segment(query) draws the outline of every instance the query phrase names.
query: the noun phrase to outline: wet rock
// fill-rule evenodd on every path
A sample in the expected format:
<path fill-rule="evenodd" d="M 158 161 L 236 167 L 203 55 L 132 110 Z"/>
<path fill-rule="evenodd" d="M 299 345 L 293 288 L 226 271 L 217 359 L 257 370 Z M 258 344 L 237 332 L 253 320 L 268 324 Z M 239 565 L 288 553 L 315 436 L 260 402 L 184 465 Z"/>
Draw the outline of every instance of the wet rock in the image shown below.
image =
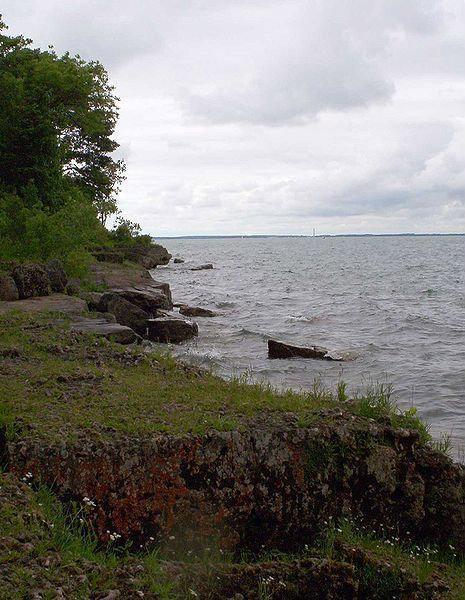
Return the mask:
<path fill-rule="evenodd" d="M 198 335 L 198 328 L 197 324 L 191 321 L 173 317 L 159 317 L 161 318 L 150 319 L 148 322 L 148 338 L 153 341 L 163 343 L 180 343 Z"/>
<path fill-rule="evenodd" d="M 185 262 L 184 259 L 180 258 L 176 258 L 173 260 L 174 264 L 181 264 Z"/>
<path fill-rule="evenodd" d="M 185 305 L 181 305 L 179 311 L 182 315 L 190 317 L 214 317 L 218 314 L 208 309 L 203 308 L 199 307 L 192 307 Z"/>
<path fill-rule="evenodd" d="M 110 323 L 103 319 L 83 319 L 70 324 L 71 329 L 78 332 L 94 334 L 95 335 L 104 337 L 112 341 L 125 345 L 140 341 L 140 336 L 129 327 L 116 323 Z"/>
<path fill-rule="evenodd" d="M 49 277 L 52 291 L 56 293 L 62 293 L 64 292 L 68 282 L 68 278 L 64 269 L 62 262 L 58 259 L 53 259 L 46 264 L 45 267 Z"/>
<path fill-rule="evenodd" d="M 0 272 L 0 301 L 14 301 L 19 299 L 19 294 L 17 286 L 14 279 L 9 275 L 5 273 Z"/>
<path fill-rule="evenodd" d="M 117 322 L 122 325 L 129 327 L 141 336 L 145 336 L 147 331 L 147 323 L 150 315 L 136 305 L 126 300 L 122 297 L 118 295 L 115 295 L 107 301 L 107 311 L 115 316 Z"/>
<path fill-rule="evenodd" d="M 169 298 L 159 289 L 155 287 L 150 288 L 138 289 L 136 287 L 128 288 L 121 289 L 114 289 L 103 294 L 99 302 L 99 310 L 103 312 L 108 312 L 108 302 L 116 296 L 120 297 L 129 302 L 135 305 L 144 311 L 149 315 L 156 315 L 158 309 L 171 309 L 172 305 Z"/>
<path fill-rule="evenodd" d="M 48 296 L 51 292 L 51 286 L 50 279 L 46 270 L 42 265 L 36 264 L 23 264 L 15 267 L 12 272 L 12 276 L 16 284 L 18 290 L 19 298 L 22 299 L 40 296 Z"/>
<path fill-rule="evenodd" d="M 309 359 L 336 360 L 342 360 L 341 358 L 325 349 L 317 346 L 306 347 L 302 347 L 273 340 L 268 340 L 268 357 L 272 359 L 286 359 L 299 357 Z"/>
<path fill-rule="evenodd" d="M 201 265 L 191 268 L 191 272 L 192 271 L 210 270 L 213 269 L 213 264 L 209 263 Z"/>

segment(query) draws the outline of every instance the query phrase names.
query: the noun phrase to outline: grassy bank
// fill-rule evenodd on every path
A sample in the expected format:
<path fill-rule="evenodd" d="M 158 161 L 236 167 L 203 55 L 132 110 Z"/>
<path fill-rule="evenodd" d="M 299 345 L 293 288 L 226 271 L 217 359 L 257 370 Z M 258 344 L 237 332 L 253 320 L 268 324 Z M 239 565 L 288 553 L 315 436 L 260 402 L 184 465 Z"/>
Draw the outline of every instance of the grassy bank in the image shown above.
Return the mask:
<path fill-rule="evenodd" d="M 148 351 L 145 347 L 125 348 L 102 339 L 70 331 L 68 320 L 64 315 L 10 313 L 0 316 L 0 356 L 2 361 L 0 419 L 11 428 L 34 426 L 31 433 L 49 438 L 70 435 L 77 429 L 96 428 L 109 435 L 114 431 L 145 434 L 153 432 L 202 433 L 212 428 L 219 430 L 239 429 L 255 418 L 279 419 L 282 415 L 293 413 L 303 425 L 312 423 L 324 408 L 342 409 L 364 417 L 388 419 L 394 426 L 416 428 L 425 444 L 430 440 L 427 430 L 412 410 L 402 413 L 397 410 L 386 388 L 378 388 L 357 399 L 348 399 L 342 385 L 335 394 L 315 386 L 308 392 L 297 393 L 292 391 L 279 393 L 269 386 L 257 384 L 251 385 L 243 378 L 226 381 L 210 373 L 175 362 L 167 353 Z"/>

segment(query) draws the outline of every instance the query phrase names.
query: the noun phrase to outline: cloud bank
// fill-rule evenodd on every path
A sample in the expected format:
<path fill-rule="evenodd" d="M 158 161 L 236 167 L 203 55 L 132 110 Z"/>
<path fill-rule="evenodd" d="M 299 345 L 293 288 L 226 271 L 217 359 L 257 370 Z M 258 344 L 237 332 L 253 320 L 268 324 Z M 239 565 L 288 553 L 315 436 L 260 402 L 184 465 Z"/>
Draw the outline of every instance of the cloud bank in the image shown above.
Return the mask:
<path fill-rule="evenodd" d="M 465 6 L 462 0 L 283 0 L 136 0 L 130 4 L 121 0 L 22 0 L 2 0 L 2 12 L 13 33 L 22 32 L 44 47 L 53 42 L 58 51 L 68 50 L 104 62 L 121 98 L 121 120 L 117 135 L 129 169 L 120 202 L 124 211 L 153 235 L 264 233 L 311 233 L 313 227 L 324 233 L 389 232 L 465 232 Z"/>

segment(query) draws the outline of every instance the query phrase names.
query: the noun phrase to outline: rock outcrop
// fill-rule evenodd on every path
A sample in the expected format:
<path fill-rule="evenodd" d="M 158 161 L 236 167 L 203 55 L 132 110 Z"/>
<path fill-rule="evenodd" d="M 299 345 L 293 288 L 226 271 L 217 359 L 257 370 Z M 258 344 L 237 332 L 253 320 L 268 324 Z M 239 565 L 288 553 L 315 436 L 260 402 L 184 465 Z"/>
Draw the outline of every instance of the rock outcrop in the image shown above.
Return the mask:
<path fill-rule="evenodd" d="M 302 347 L 274 340 L 268 340 L 268 357 L 272 359 L 286 359 L 299 357 L 309 359 L 317 359 L 335 361 L 343 360 L 342 358 L 326 349 L 318 346 Z"/>
<path fill-rule="evenodd" d="M 17 286 L 13 278 L 9 275 L 5 273 L 0 272 L 0 301 L 14 301 L 19 299 L 19 294 Z"/>
<path fill-rule="evenodd" d="M 218 314 L 211 310 L 199 307 L 191 307 L 187 305 L 181 305 L 179 309 L 180 314 L 189 317 L 214 317 Z"/>
<path fill-rule="evenodd" d="M 104 248 L 95 250 L 93 254 L 99 262 L 105 262 L 117 264 L 121 264 L 126 260 L 142 266 L 146 269 L 150 270 L 160 266 L 168 264 L 171 258 L 171 254 L 163 246 L 154 243 L 150 245 L 134 243 L 130 245 L 121 245 L 112 249 Z"/>
<path fill-rule="evenodd" d="M 36 264 L 22 264 L 15 267 L 12 272 L 12 276 L 16 284 L 18 290 L 19 298 L 24 299 L 39 296 L 48 296 L 51 292 L 51 284 L 49 276 L 46 270 L 42 265 Z"/>
<path fill-rule="evenodd" d="M 136 245 L 124 248 L 124 255 L 126 259 L 141 265 L 145 268 L 150 270 L 160 266 L 167 265 L 171 258 L 171 254 L 163 246 L 154 243 L 150 246 L 140 245 Z"/>
<path fill-rule="evenodd" d="M 111 291 L 103 293 L 99 301 L 98 310 L 104 312 L 108 312 L 108 302 L 116 296 L 122 298 L 128 302 L 135 305 L 144 311 L 149 315 L 155 316 L 158 309 L 165 309 L 169 310 L 173 307 L 169 298 L 161 290 L 154 287 L 150 289 L 137 289 L 133 287 L 120 289 L 112 289 Z"/>
<path fill-rule="evenodd" d="M 124 538 L 143 542 L 152 537 L 179 544 L 208 541 L 214 536 L 221 548 L 260 550 L 270 548 L 293 550 L 311 542 L 325 530 L 325 521 L 342 517 L 363 521 L 365 527 L 376 529 L 384 527 L 407 543 L 432 543 L 444 547 L 452 544 L 458 553 L 465 553 L 465 467 L 455 464 L 445 456 L 421 444 L 418 432 L 402 430 L 332 410 L 324 412 L 308 427 L 299 426 L 294 417 L 278 420 L 264 416 L 244 426 L 242 431 L 211 432 L 203 435 L 113 436 L 91 438 L 85 434 L 66 442 L 45 443 L 30 436 L 10 440 L 6 449 L 8 467 L 21 477 L 32 472 L 34 480 L 53 485 L 57 493 L 69 499 L 91 498 L 95 505 L 92 517 L 96 531 L 102 541 L 108 540 L 108 531 L 116 531 Z"/>
<path fill-rule="evenodd" d="M 148 322 L 147 336 L 152 341 L 162 343 L 180 343 L 198 335 L 198 327 L 196 323 L 191 321 L 182 319 L 177 317 L 164 316 L 159 318 L 151 319 Z"/>
<path fill-rule="evenodd" d="M 117 322 L 122 325 L 129 327 L 139 335 L 145 337 L 147 333 L 147 327 L 150 314 L 146 312 L 134 303 L 130 302 L 120 295 L 115 294 L 109 298 L 106 304 L 107 311 L 115 316 Z"/>

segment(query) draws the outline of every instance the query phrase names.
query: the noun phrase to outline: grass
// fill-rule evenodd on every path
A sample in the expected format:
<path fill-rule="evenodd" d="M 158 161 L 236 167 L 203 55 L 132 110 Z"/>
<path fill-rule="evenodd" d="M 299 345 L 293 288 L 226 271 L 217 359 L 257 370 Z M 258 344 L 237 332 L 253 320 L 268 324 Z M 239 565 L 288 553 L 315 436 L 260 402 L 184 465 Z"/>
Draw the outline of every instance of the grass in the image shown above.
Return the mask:
<path fill-rule="evenodd" d="M 77 430 L 99 427 L 103 432 L 109 429 L 128 434 L 144 434 L 160 432 L 201 434 L 211 429 L 224 430 L 242 429 L 253 418 L 277 418 L 286 413 L 295 413 L 301 426 L 310 426 L 321 417 L 321 409 L 341 408 L 362 417 L 389 419 L 394 426 L 418 429 L 422 442 L 431 440 L 428 431 L 413 409 L 403 412 L 398 411 L 389 389 L 383 386 L 373 387 L 364 395 L 352 400 L 347 399 L 345 384 L 340 384 L 335 396 L 316 383 L 308 392 L 285 391 L 280 393 L 267 384 L 251 383 L 243 376 L 226 381 L 210 373 L 178 363 L 165 353 L 147 352 L 144 347 L 129 349 L 100 338 L 70 331 L 67 319 L 64 315 L 12 313 L 0 316 L 0 358 L 2 365 L 0 376 L 0 424 L 8 427 L 8 435 L 13 435 L 18 428 L 33 424 L 35 433 L 47 437 L 70 435 Z"/>
<path fill-rule="evenodd" d="M 136 597 L 141 594 L 146 597 L 170 600 L 179 597 L 173 585 L 163 571 L 156 552 L 145 551 L 137 556 L 126 548 L 101 547 L 87 525 L 85 505 L 64 507 L 51 491 L 43 486 L 33 491 L 30 482 L 19 482 L 11 475 L 0 473 L 0 599 L 5 600 L 19 600 L 31 596 L 31 588 L 39 593 L 41 598 L 50 598 L 64 597 L 75 600 L 86 600 L 95 594 L 105 596 L 113 589 L 121 590 L 121 597 Z M 58 589 L 62 590 L 63 596 L 57 596 Z"/>
<path fill-rule="evenodd" d="M 356 525 L 353 521 L 343 519 L 338 523 L 329 523 L 317 547 L 311 550 L 312 553 L 318 552 L 325 557 L 338 560 L 348 560 L 347 549 L 362 549 L 373 559 L 387 566 L 383 571 L 369 564 L 359 565 L 358 569 L 362 590 L 369 590 L 370 598 L 388 600 L 396 597 L 395 592 L 405 572 L 423 584 L 428 583 L 438 574 L 451 590 L 443 596 L 449 600 L 463 600 L 465 596 L 465 560 L 457 556 L 453 548 L 442 550 L 430 545 L 424 547 L 401 541 L 394 531 L 385 529 L 383 533 L 371 531 L 361 525 Z"/>

